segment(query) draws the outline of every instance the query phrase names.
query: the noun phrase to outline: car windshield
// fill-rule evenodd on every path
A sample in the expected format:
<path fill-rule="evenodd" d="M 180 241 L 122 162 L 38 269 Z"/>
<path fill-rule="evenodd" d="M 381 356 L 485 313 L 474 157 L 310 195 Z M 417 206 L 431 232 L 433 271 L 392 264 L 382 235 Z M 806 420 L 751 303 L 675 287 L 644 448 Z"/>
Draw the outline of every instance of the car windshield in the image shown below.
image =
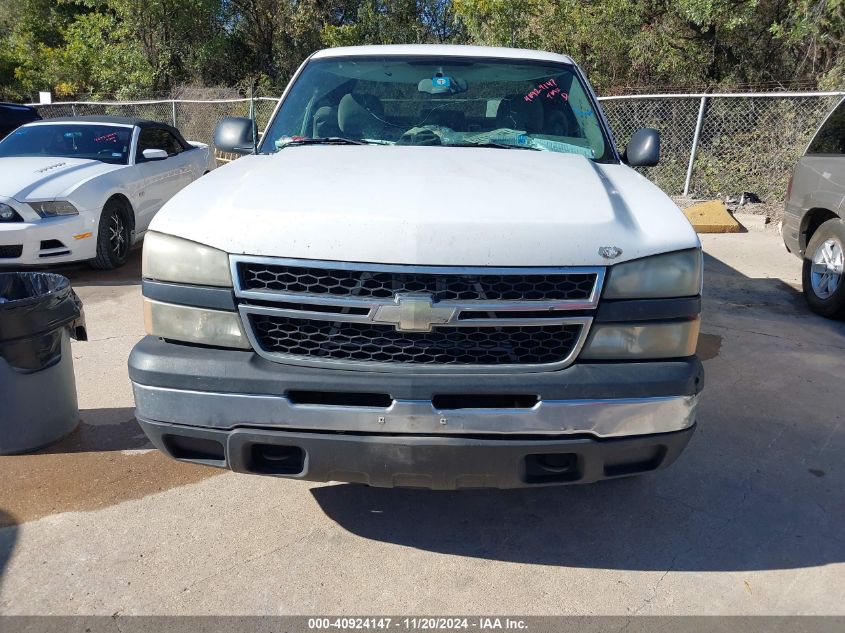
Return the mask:
<path fill-rule="evenodd" d="M 39 124 L 20 127 L 0 142 L 0 157 L 58 157 L 91 159 L 114 164 L 127 164 L 133 128 L 102 124 L 62 123 L 60 124 Z"/>
<path fill-rule="evenodd" d="M 598 161 L 615 159 L 598 117 L 595 103 L 572 65 L 551 62 L 462 57 L 383 57 L 328 58 L 309 62 L 291 88 L 263 138 L 261 152 L 270 152 L 323 139 L 327 142 L 360 141 L 373 144 L 510 147 L 577 154 Z"/>

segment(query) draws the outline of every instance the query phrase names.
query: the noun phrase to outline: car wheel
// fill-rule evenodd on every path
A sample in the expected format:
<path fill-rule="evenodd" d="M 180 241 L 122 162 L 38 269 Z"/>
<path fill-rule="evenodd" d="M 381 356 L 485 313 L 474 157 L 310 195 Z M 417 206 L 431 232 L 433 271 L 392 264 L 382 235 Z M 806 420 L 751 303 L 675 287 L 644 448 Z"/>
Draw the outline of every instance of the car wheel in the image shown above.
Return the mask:
<path fill-rule="evenodd" d="M 101 214 L 98 228 L 96 257 L 90 263 L 93 268 L 102 269 L 112 269 L 122 266 L 127 260 L 131 244 L 131 228 L 127 209 L 119 200 L 110 200 L 105 206 Z"/>
<path fill-rule="evenodd" d="M 832 219 L 822 224 L 813 235 L 806 250 L 804 257 L 802 282 L 804 295 L 810 308 L 816 313 L 829 318 L 845 318 L 845 223 L 839 219 Z"/>

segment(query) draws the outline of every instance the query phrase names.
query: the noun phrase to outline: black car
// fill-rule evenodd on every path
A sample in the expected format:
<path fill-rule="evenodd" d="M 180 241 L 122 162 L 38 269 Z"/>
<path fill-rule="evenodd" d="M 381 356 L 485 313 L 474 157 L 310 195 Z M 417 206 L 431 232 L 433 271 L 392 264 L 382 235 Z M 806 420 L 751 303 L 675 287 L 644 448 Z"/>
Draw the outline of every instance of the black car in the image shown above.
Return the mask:
<path fill-rule="evenodd" d="M 0 103 L 0 140 L 12 131 L 20 126 L 42 118 L 34 107 L 24 105 L 8 103 Z"/>

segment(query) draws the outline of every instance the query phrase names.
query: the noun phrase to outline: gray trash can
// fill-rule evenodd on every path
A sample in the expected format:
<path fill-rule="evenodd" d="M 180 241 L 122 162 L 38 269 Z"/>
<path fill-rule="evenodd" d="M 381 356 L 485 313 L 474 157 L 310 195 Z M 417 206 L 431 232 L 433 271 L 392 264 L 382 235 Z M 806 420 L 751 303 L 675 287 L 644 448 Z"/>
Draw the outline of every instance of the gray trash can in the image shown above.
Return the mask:
<path fill-rule="evenodd" d="M 77 426 L 79 416 L 70 339 L 87 340 L 82 304 L 65 277 L 55 274 L 35 272 L 0 273 L 0 454 L 22 453 L 43 447 L 65 436 Z"/>

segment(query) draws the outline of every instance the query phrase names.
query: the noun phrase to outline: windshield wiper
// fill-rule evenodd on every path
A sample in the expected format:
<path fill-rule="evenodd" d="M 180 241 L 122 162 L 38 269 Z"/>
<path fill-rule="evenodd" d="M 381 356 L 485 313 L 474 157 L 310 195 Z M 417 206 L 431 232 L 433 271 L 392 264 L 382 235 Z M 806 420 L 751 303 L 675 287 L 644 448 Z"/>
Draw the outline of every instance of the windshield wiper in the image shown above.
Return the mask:
<path fill-rule="evenodd" d="M 471 142 L 461 142 L 457 143 L 447 143 L 443 146 L 450 147 L 478 147 L 487 148 L 510 149 L 526 150 L 543 151 L 539 148 L 525 145 L 510 144 L 506 143 L 490 142 L 473 143 Z"/>
<path fill-rule="evenodd" d="M 296 145 L 329 145 L 333 144 L 342 145 L 367 145 L 366 141 L 352 139 L 341 137 L 320 137 L 316 138 L 307 138 L 293 139 L 282 144 L 279 149 L 289 146 Z"/>

